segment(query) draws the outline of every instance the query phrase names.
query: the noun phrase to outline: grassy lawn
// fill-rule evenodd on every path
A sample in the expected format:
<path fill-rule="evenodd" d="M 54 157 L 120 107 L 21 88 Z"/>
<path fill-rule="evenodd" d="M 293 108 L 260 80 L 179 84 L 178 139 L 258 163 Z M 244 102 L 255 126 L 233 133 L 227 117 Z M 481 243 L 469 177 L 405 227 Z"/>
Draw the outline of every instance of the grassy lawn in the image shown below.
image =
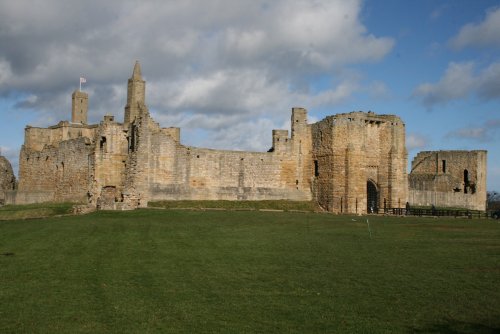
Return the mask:
<path fill-rule="evenodd" d="M 249 201 L 239 201 L 217 200 L 196 201 L 188 200 L 181 200 L 179 201 L 163 201 L 149 202 L 147 206 L 155 208 L 165 208 L 169 209 L 180 208 L 191 208 L 196 209 L 207 208 L 233 210 L 272 210 L 295 211 L 311 211 L 309 212 L 319 211 L 319 208 L 315 202 L 311 201 L 299 201 L 277 200 Z"/>
<path fill-rule="evenodd" d="M 68 214 L 71 212 L 74 203 L 39 203 L 41 204 L 17 205 L 6 205 L 0 207 L 0 220 L 22 219 L 26 219 L 46 217 Z"/>
<path fill-rule="evenodd" d="M 500 331 L 500 222 L 492 220 L 368 217 L 371 235 L 365 217 L 289 212 L 137 210 L 132 212 L 99 212 L 83 216 L 54 217 L 36 220 L 0 221 L 0 333 L 323 333 L 495 333 Z"/>

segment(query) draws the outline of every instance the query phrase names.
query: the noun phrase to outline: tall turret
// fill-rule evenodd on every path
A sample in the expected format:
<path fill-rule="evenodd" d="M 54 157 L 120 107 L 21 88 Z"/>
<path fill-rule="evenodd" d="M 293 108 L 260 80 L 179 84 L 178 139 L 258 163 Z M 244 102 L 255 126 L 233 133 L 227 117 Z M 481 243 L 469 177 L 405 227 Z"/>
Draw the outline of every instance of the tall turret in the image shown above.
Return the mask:
<path fill-rule="evenodd" d="M 140 111 L 146 109 L 145 102 L 145 82 L 142 78 L 140 65 L 138 61 L 136 61 L 131 78 L 128 79 L 127 99 L 127 103 L 125 107 L 125 112 L 124 123 L 128 124 L 132 122 L 137 118 L 140 113 Z"/>
<path fill-rule="evenodd" d="M 79 90 L 75 90 L 72 95 L 72 123 L 87 124 L 88 104 L 88 94 Z"/>

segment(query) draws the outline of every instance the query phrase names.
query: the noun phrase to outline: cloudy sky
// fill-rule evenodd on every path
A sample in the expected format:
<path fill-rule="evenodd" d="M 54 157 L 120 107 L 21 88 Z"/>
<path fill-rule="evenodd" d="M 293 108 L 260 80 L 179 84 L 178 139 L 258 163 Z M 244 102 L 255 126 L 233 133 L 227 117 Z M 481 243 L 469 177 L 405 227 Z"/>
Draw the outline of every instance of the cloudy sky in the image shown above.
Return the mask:
<path fill-rule="evenodd" d="M 271 146 L 271 129 L 289 127 L 290 110 L 294 105 L 308 108 L 310 123 L 329 115 L 357 110 L 399 115 L 406 122 L 409 162 L 420 150 L 457 149 L 488 149 L 488 189 L 500 191 L 500 6 L 497 0 L 250 0 L 117 1 L 19 0 L 0 0 L 0 145 L 3 153 L 16 167 L 25 125 L 44 126 L 70 119 L 71 92 L 78 87 L 80 75 L 88 79 L 83 89 L 90 94 L 89 122 L 98 122 L 106 114 L 113 114 L 121 121 L 125 104 L 126 84 L 136 59 L 141 62 L 143 76 L 147 81 L 147 103 L 154 118 L 163 126 L 181 126 L 181 141 L 186 144 L 205 147 L 265 151 Z"/>

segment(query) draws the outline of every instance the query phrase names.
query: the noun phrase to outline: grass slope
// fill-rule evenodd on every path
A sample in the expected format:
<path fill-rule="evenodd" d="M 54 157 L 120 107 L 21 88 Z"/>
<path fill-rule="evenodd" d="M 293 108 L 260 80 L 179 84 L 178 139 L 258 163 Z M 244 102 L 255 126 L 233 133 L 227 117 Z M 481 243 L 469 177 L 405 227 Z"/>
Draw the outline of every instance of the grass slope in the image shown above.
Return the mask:
<path fill-rule="evenodd" d="M 0 207 L 0 220 L 25 219 L 39 218 L 55 216 L 60 215 L 70 214 L 75 203 L 41 203 L 39 204 L 17 205 L 6 205 Z"/>
<path fill-rule="evenodd" d="M 207 208 L 233 210 L 267 210 L 300 211 L 311 211 L 309 212 L 319 211 L 319 208 L 314 201 L 300 201 L 278 200 L 246 201 L 212 200 L 202 200 L 198 201 L 188 200 L 170 201 L 150 201 L 147 206 L 154 208 L 161 208 L 172 209 L 189 208 L 198 209 Z"/>
<path fill-rule="evenodd" d="M 445 333 L 492 333 L 500 330 L 500 223 L 489 220 L 369 217 L 371 239 L 366 218 L 303 213 L 136 210 L 132 212 L 98 212 L 90 215 L 32 220 L 0 222 L 0 332 L 59 333 L 284 333 L 386 333 L 390 332 Z"/>

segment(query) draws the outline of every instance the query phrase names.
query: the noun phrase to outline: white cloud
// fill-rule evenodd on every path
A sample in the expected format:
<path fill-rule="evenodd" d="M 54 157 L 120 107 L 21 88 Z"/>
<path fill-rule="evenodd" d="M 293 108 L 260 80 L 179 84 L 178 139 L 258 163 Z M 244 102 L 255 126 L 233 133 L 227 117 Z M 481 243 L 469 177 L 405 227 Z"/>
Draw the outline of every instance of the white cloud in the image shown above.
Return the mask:
<path fill-rule="evenodd" d="M 472 139 L 481 140 L 485 138 L 486 134 L 486 130 L 485 128 L 477 127 L 472 127 L 470 128 L 463 128 L 455 131 L 451 133 L 451 137 L 466 139 Z"/>
<path fill-rule="evenodd" d="M 431 108 L 436 105 L 445 104 L 451 101 L 469 97 L 474 95 L 485 100 L 500 98 L 500 62 L 493 63 L 478 73 L 475 70 L 475 66 L 474 62 L 458 63 L 451 62 L 441 79 L 436 83 L 425 83 L 418 86 L 413 93 L 413 97 L 419 99 L 426 107 Z"/>
<path fill-rule="evenodd" d="M 468 47 L 479 47 L 500 46 L 500 7 L 492 9 L 488 12 L 484 21 L 477 24 L 470 23 L 462 27 L 458 35 L 450 40 L 450 45 L 456 49 L 462 49 Z"/>
<path fill-rule="evenodd" d="M 406 138 L 406 146 L 408 150 L 423 149 L 429 145 L 429 139 L 422 135 L 414 133 L 409 133 Z"/>
<path fill-rule="evenodd" d="M 207 119 L 218 119 L 216 129 L 231 125 L 240 130 L 249 149 L 255 141 L 248 140 L 250 131 L 243 131 L 239 126 L 249 125 L 257 117 L 264 116 L 269 120 L 259 125 L 265 130 L 289 117 L 291 106 L 333 106 L 347 99 L 361 89 L 357 79 L 341 76 L 346 66 L 381 60 L 392 48 L 395 40 L 370 34 L 360 20 L 362 0 L 278 0 L 270 2 L 249 0 L 187 1 L 111 1 L 90 0 L 80 4 L 59 0 L 33 1 L 5 1 L 0 3 L 0 45 L 6 46 L 0 49 L 0 94 L 16 91 L 25 96 L 37 96 L 36 101 L 28 99 L 17 103 L 18 107 L 36 109 L 40 114 L 40 126 L 70 117 L 70 92 L 75 89 L 81 74 L 88 79 L 85 88 L 89 93 L 89 120 L 96 121 L 106 113 L 115 114 L 118 120 L 123 112 L 126 83 L 135 60 L 139 58 L 147 84 L 147 104 L 158 118 L 178 122 L 164 126 L 193 125 L 194 120 L 201 122 L 210 131 L 216 131 Z M 311 84 L 318 75 L 328 76 L 333 84 L 313 90 Z"/>
<path fill-rule="evenodd" d="M 444 4 L 446 5 L 442 5 L 436 8 L 431 12 L 430 17 L 432 20 L 436 20 L 443 16 L 444 13 L 448 10 L 449 6 L 450 5 Z"/>
<path fill-rule="evenodd" d="M 384 82 L 379 81 L 375 81 L 371 83 L 370 83 L 368 87 L 368 92 L 372 98 L 379 99 L 384 99 L 389 98 L 391 94 L 390 90 Z"/>
<path fill-rule="evenodd" d="M 8 83 L 12 76 L 12 73 L 10 65 L 5 59 L 1 59 L 0 57 L 0 87 Z"/>
<path fill-rule="evenodd" d="M 492 64 L 486 68 L 482 71 L 478 78 L 478 95 L 485 99 L 489 99 L 500 98 L 500 62 Z"/>
<path fill-rule="evenodd" d="M 478 142 L 493 142 L 497 141 L 500 127 L 500 119 L 493 119 L 485 121 L 482 125 L 473 125 L 466 127 L 461 128 L 447 133 L 445 137 L 450 138 L 460 139 L 467 140 L 472 140 Z"/>
<path fill-rule="evenodd" d="M 473 77 L 474 63 L 470 62 L 464 63 L 453 63 L 452 61 L 449 65 L 444 75 L 438 82 L 433 84 L 429 83 L 425 83 L 418 86 L 413 93 L 414 96 L 422 100 L 423 104 L 430 107 L 436 104 L 445 103 L 451 100 L 466 97 L 472 89 L 475 83 L 475 79 Z"/>

